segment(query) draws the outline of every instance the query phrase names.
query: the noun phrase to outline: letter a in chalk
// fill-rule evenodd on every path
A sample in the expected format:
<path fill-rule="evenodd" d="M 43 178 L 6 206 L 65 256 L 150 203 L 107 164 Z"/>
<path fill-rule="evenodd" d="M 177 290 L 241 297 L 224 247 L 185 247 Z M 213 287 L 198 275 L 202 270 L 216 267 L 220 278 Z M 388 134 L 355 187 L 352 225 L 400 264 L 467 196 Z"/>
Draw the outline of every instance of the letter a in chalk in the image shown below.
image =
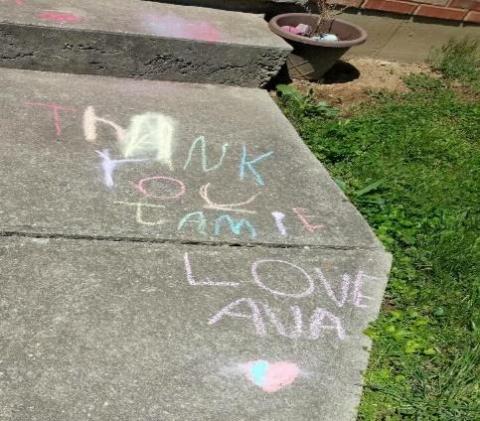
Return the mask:
<path fill-rule="evenodd" d="M 171 170 L 173 170 L 172 156 L 173 150 L 173 139 L 175 128 L 175 122 L 171 117 L 158 113 L 147 112 L 147 113 L 133 116 L 124 139 L 120 143 L 120 148 L 125 158 L 144 157 L 154 156 L 155 160 L 167 166 Z"/>
<path fill-rule="evenodd" d="M 208 322 L 209 325 L 213 325 L 217 323 L 225 317 L 228 316 L 232 318 L 237 318 L 250 319 L 253 324 L 255 329 L 255 333 L 259 336 L 265 336 L 266 332 L 264 322 L 260 310 L 255 301 L 249 298 L 241 298 L 227 305 L 211 318 Z M 237 312 L 233 310 L 242 305 L 248 307 L 248 312 Z"/>
<path fill-rule="evenodd" d="M 246 145 L 243 145 L 243 151 L 241 160 L 240 165 L 240 179 L 243 180 L 246 176 L 246 171 L 250 171 L 255 178 L 257 184 L 262 186 L 265 184 L 263 179 L 261 175 L 257 171 L 254 166 L 255 164 L 260 162 L 272 155 L 273 151 L 264 154 L 259 156 L 254 159 L 248 159 L 247 148 L 246 150 Z"/>
<path fill-rule="evenodd" d="M 181 231 L 185 225 L 189 223 L 193 223 L 197 225 L 197 231 L 201 234 L 206 235 L 206 231 L 207 221 L 202 211 L 196 211 L 198 212 L 193 212 L 186 215 L 182 218 L 178 225 L 177 230 Z"/>
<path fill-rule="evenodd" d="M 311 318 L 310 329 L 310 339 L 315 340 L 319 338 L 324 330 L 332 330 L 336 331 L 337 337 L 341 340 L 345 339 L 345 333 L 340 319 L 328 311 L 320 308 L 316 308 Z M 328 319 L 332 324 L 325 324 L 323 320 Z"/>

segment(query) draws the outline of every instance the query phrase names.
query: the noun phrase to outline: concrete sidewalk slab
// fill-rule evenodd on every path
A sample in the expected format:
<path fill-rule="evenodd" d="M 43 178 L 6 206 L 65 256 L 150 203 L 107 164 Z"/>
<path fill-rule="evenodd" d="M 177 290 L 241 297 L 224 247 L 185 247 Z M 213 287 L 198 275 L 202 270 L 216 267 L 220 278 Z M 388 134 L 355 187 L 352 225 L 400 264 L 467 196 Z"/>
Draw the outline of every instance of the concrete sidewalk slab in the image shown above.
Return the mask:
<path fill-rule="evenodd" d="M 238 244 L 309 245 L 339 248 L 358 248 L 384 250 L 366 223 L 310 152 L 266 92 L 254 89 L 108 78 L 3 69 L 0 73 L 0 176 L 2 180 L 0 216 L 0 230 L 7 233 L 78 238 L 124 238 L 142 240 L 233 243 Z"/>
<path fill-rule="evenodd" d="M 56 421 L 113 420 L 286 420 L 354 420 L 361 391 L 361 372 L 366 368 L 370 341 L 362 332 L 378 312 L 389 266 L 389 256 L 365 250 L 341 250 L 216 247 L 100 241 L 6 238 L 0 240 L 0 318 L 0 418 L 13 421 L 42 420 Z"/>
<path fill-rule="evenodd" d="M 266 22 L 255 15 L 202 8 L 164 4 L 136 0 L 61 0 L 0 1 L 0 65 L 6 67 L 153 79 L 217 83 L 256 87 L 265 84 L 282 66 L 291 48 L 284 40 L 271 33 Z"/>

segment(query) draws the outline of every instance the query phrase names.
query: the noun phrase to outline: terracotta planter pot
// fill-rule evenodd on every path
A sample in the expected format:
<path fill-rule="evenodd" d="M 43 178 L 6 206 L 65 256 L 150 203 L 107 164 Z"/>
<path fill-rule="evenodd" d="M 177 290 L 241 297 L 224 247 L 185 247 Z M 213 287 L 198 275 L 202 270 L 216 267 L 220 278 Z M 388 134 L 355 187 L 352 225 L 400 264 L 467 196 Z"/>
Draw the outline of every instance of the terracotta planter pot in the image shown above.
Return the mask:
<path fill-rule="evenodd" d="M 293 79 L 319 80 L 334 65 L 337 60 L 353 46 L 361 44 L 365 42 L 367 38 L 367 32 L 358 26 L 336 18 L 333 22 L 325 22 L 319 27 L 319 32 L 327 32 L 335 34 L 340 40 L 336 42 L 320 41 L 315 41 L 303 36 L 293 34 L 282 30 L 281 26 L 291 26 L 295 27 L 300 24 L 305 24 L 315 28 L 318 21 L 318 16 L 304 13 L 290 13 L 276 16 L 271 20 L 269 24 L 272 31 L 285 39 L 294 47 L 294 51 L 290 55 L 287 60 L 287 64 L 289 75 Z"/>

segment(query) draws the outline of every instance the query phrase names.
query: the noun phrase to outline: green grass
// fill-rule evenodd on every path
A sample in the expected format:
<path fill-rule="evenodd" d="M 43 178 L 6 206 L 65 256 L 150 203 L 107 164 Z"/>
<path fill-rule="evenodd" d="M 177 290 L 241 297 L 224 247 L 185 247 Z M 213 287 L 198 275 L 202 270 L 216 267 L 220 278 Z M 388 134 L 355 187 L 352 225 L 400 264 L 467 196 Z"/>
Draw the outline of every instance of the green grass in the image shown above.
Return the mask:
<path fill-rule="evenodd" d="M 448 79 L 456 79 L 469 85 L 476 90 L 480 90 L 480 54 L 479 41 L 467 37 L 460 40 L 451 39 L 449 42 L 440 48 L 433 51 L 430 58 L 430 63 L 434 69 L 440 71 Z"/>
<path fill-rule="evenodd" d="M 377 94 L 373 104 L 359 107 L 350 118 L 342 118 L 333 108 L 301 95 L 288 86 L 279 87 L 281 105 L 311 150 L 329 170 L 332 176 L 366 218 L 386 247 L 395 256 L 383 307 L 378 320 L 366 331 L 374 342 L 359 416 L 360 420 L 480 420 L 480 104 L 450 89 L 452 73 L 447 73 L 443 79 L 434 79 L 423 75 L 407 78 L 412 91 L 406 94 Z M 480 79 L 469 70 L 469 78 Z"/>

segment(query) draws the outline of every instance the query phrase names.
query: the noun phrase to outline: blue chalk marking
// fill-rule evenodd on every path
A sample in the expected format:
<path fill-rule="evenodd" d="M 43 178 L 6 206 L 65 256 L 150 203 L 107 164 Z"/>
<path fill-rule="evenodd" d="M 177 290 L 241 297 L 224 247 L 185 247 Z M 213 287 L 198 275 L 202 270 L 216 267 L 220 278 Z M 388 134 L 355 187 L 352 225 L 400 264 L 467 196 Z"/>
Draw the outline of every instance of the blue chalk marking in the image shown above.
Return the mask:
<path fill-rule="evenodd" d="M 269 362 L 262 360 L 261 360 L 254 362 L 251 366 L 250 373 L 252 380 L 255 385 L 260 386 L 260 387 L 264 385 L 268 370 L 269 366 Z"/>
<path fill-rule="evenodd" d="M 273 151 L 264 154 L 259 156 L 252 160 L 248 160 L 246 145 L 243 145 L 243 151 L 241 160 L 240 165 L 240 178 L 242 181 L 245 177 L 246 168 L 253 174 L 258 185 L 262 186 L 265 184 L 263 179 L 261 175 L 257 171 L 254 167 L 254 164 L 258 163 L 263 160 L 267 158 L 273 154 Z"/>
<path fill-rule="evenodd" d="M 102 168 L 104 175 L 104 184 L 110 188 L 113 188 L 114 186 L 113 174 L 118 165 L 128 163 L 145 162 L 149 159 L 121 159 L 119 160 L 115 159 L 111 159 L 109 149 L 105 149 L 102 151 L 95 151 L 101 157 L 102 161 Z"/>

